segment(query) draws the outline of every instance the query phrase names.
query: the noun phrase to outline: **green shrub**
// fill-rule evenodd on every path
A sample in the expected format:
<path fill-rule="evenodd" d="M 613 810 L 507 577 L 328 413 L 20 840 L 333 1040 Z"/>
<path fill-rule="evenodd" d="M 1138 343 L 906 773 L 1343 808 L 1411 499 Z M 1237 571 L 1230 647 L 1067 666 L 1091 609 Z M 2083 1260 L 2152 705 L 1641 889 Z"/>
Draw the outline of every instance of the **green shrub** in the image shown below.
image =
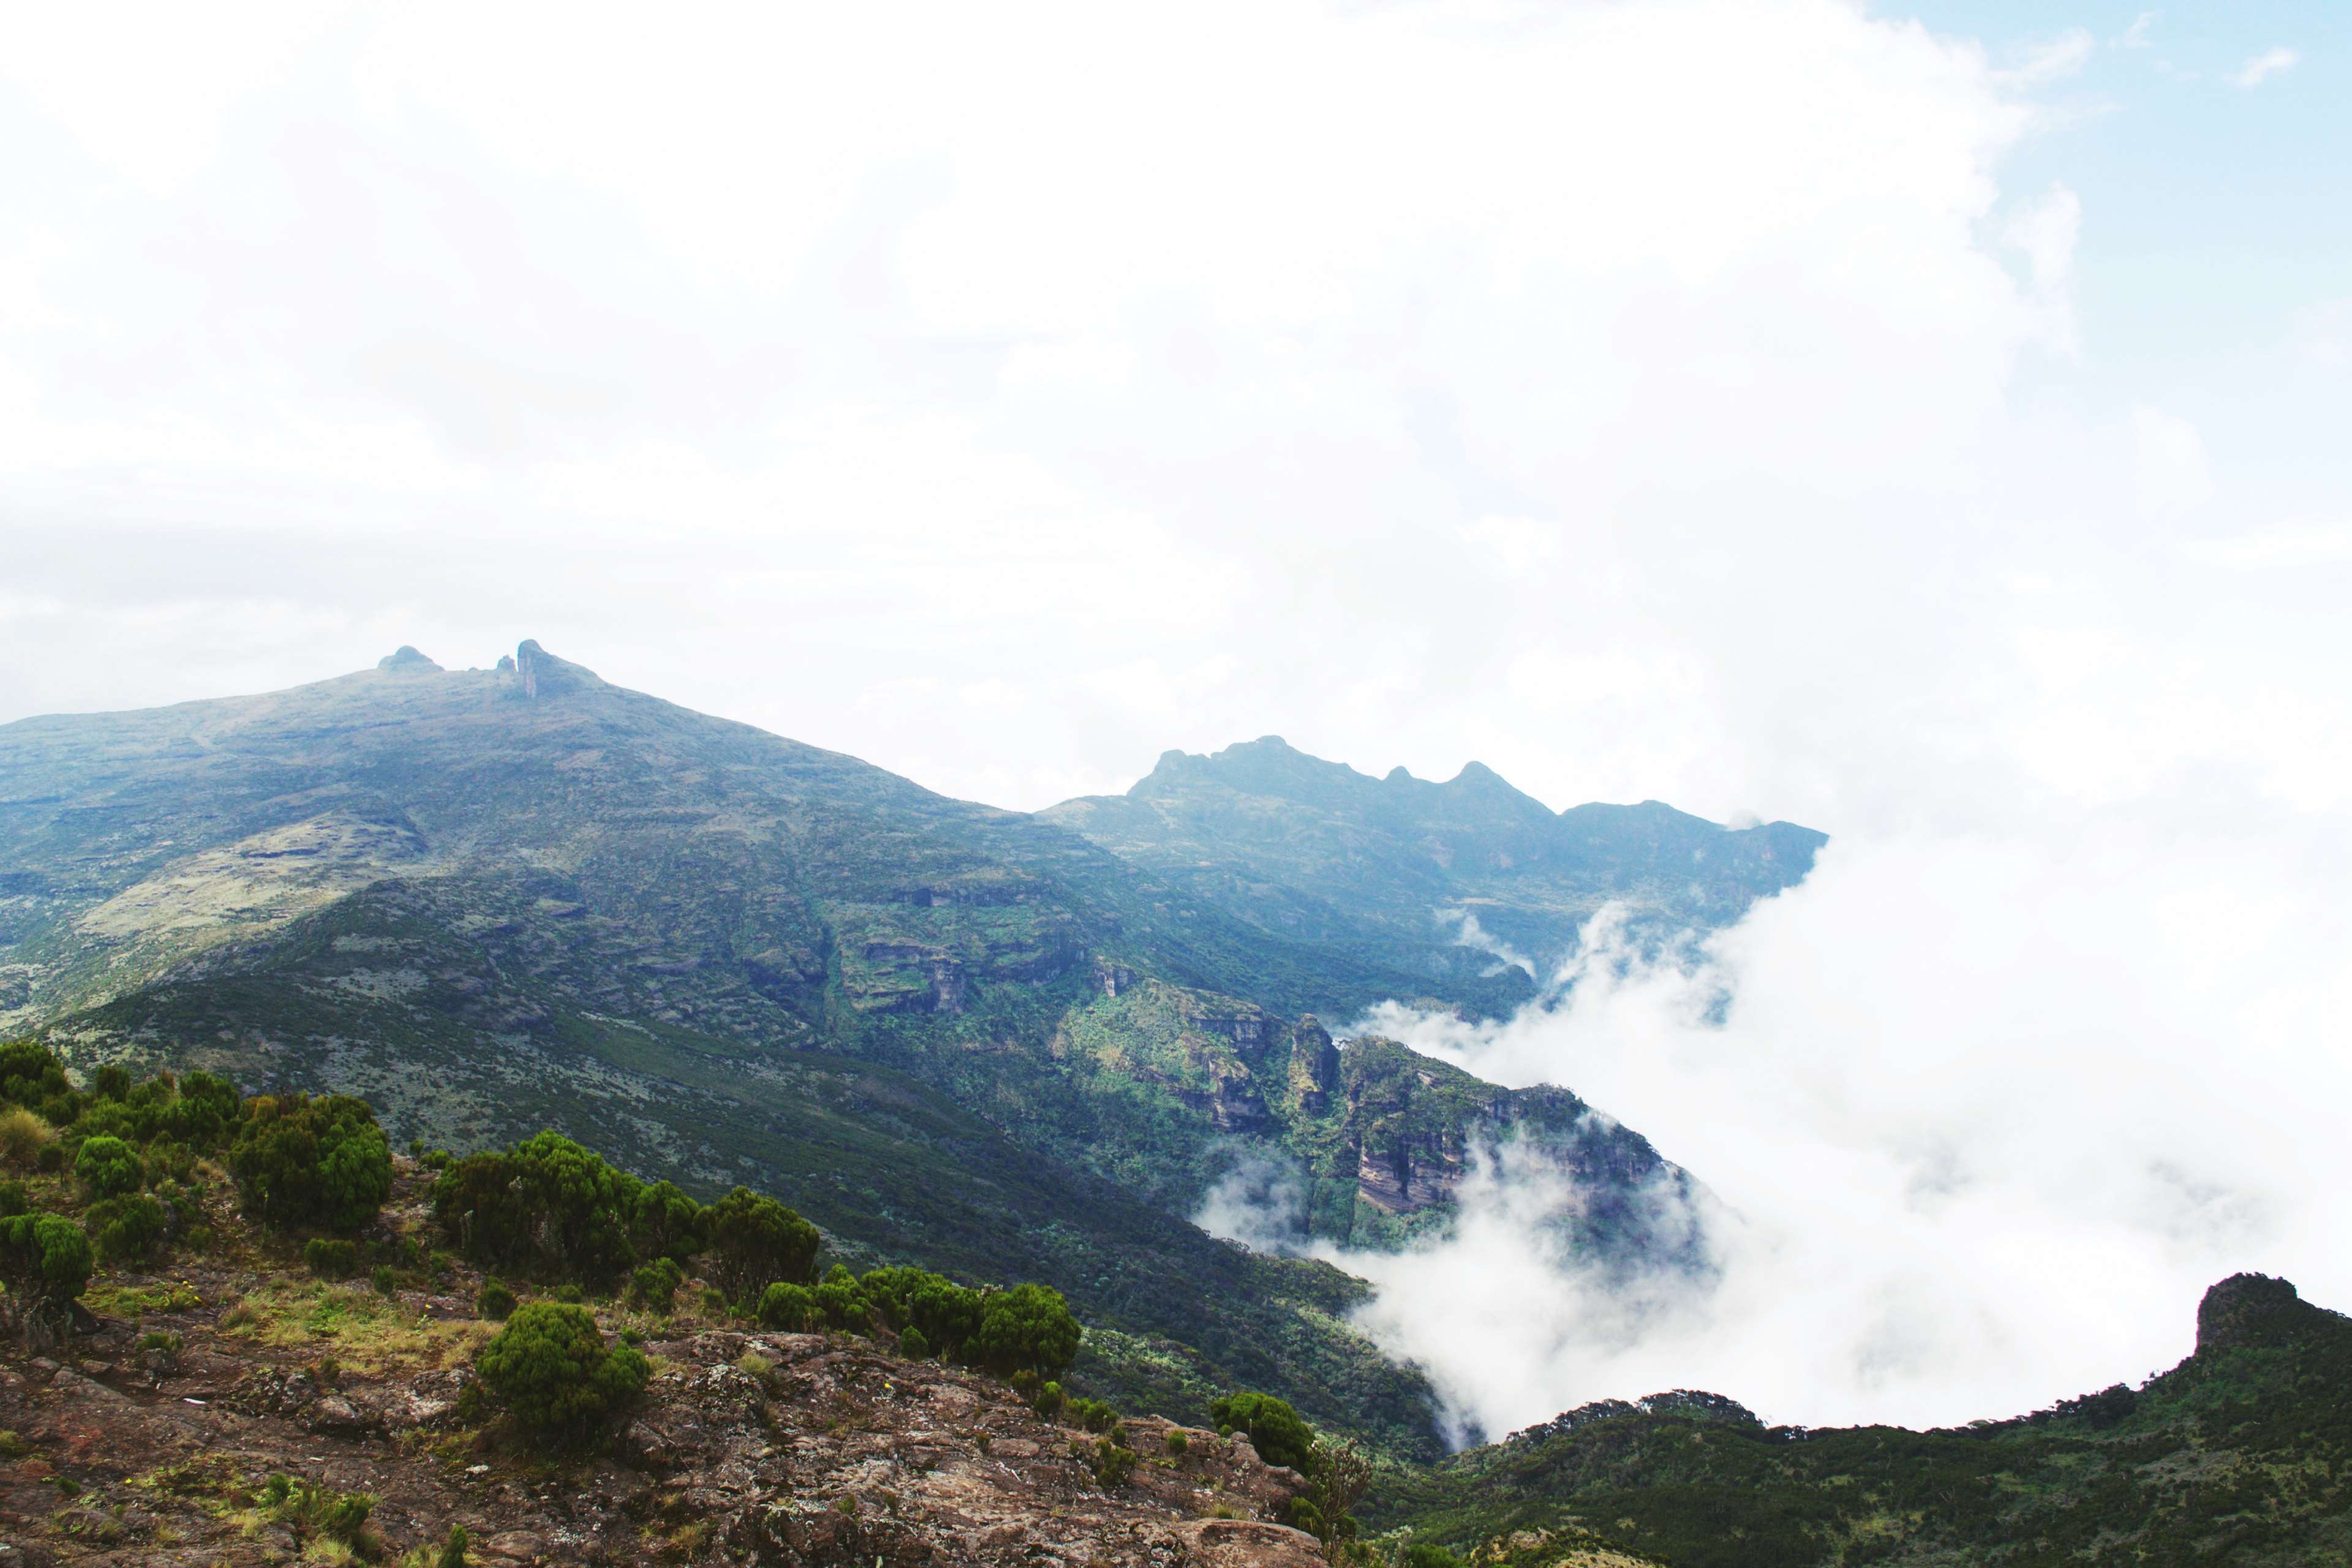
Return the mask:
<path fill-rule="evenodd" d="M 801 1283 L 810 1279 L 822 1238 L 814 1226 L 775 1199 L 738 1186 L 703 1212 L 703 1228 L 712 1256 L 705 1270 L 730 1300 L 745 1298 L 772 1281 Z"/>
<path fill-rule="evenodd" d="M 467 1568 L 467 1553 L 470 1544 L 468 1533 L 461 1525 L 452 1524 L 433 1564 L 433 1568 Z"/>
<path fill-rule="evenodd" d="M 1043 1378 L 1060 1376 L 1075 1360 L 1082 1331 L 1059 1290 L 1033 1282 L 989 1295 L 982 1303 L 979 1324 L 963 1348 L 965 1359 L 1005 1376 L 1025 1369 Z"/>
<path fill-rule="evenodd" d="M 246 1118 L 230 1149 L 228 1161 L 247 1212 L 269 1226 L 313 1226 L 330 1230 L 352 1231 L 373 1217 L 391 1191 L 390 1145 L 365 1101 L 341 1094 L 312 1099 L 299 1093 L 282 1096 L 258 1096 L 247 1103 Z"/>
<path fill-rule="evenodd" d="M 91 1206 L 84 1219 L 98 1256 L 110 1263 L 128 1263 L 146 1259 L 158 1248 L 170 1228 L 171 1215 L 162 1201 L 149 1193 L 137 1193 L 110 1199 Z"/>
<path fill-rule="evenodd" d="M 27 1189 L 21 1180 L 0 1181 L 0 1218 L 8 1218 L 27 1213 L 30 1205 Z"/>
<path fill-rule="evenodd" d="M 305 1244 L 302 1254 L 305 1264 L 315 1276 L 328 1279 L 349 1279 L 359 1268 L 359 1250 L 355 1242 L 347 1239 L 314 1238 Z"/>
<path fill-rule="evenodd" d="M 19 1302 L 20 1325 L 28 1344 L 47 1344 L 61 1338 L 71 1319 L 71 1302 L 85 1290 L 95 1262 L 93 1245 L 79 1226 L 57 1215 L 26 1213 L 0 1220 L 0 1281 Z"/>
<path fill-rule="evenodd" d="M 1116 1409 L 1107 1402 L 1089 1398 L 1078 1398 L 1068 1402 L 1065 1416 L 1068 1423 L 1092 1433 L 1108 1433 L 1120 1422 Z"/>
<path fill-rule="evenodd" d="M 875 1317 L 893 1331 L 918 1330 L 931 1348 L 950 1356 L 976 1331 L 982 1313 L 982 1295 L 937 1273 L 911 1268 L 886 1267 L 869 1270 L 859 1279 L 859 1289 Z"/>
<path fill-rule="evenodd" d="M 637 1257 L 646 1260 L 667 1259 L 681 1266 L 699 1253 L 705 1246 L 705 1209 L 668 1180 L 645 1186 L 637 1195 L 628 1234 Z"/>
<path fill-rule="evenodd" d="M 68 1160 L 66 1147 L 62 1142 L 52 1142 L 40 1149 L 36 1160 L 36 1169 L 45 1173 L 60 1172 L 65 1169 Z"/>
<path fill-rule="evenodd" d="M 372 1271 L 371 1281 L 373 1288 L 378 1294 L 388 1298 L 396 1295 L 399 1286 L 398 1277 L 394 1268 L 388 1265 L 379 1265 Z"/>
<path fill-rule="evenodd" d="M 644 1387 L 650 1371 L 644 1354 L 629 1345 L 607 1346 L 591 1313 L 583 1307 L 534 1301 L 519 1308 L 477 1356 L 476 1367 L 484 1384 L 522 1426 L 543 1435 L 566 1437 L 581 1436 L 634 1400 Z"/>
<path fill-rule="evenodd" d="M 767 1287 L 759 1299 L 755 1317 L 761 1327 L 776 1331 L 806 1332 L 817 1326 L 823 1320 L 814 1294 L 806 1286 L 778 1282 Z"/>
<path fill-rule="evenodd" d="M 1189 1438 L 1184 1429 L 1172 1427 L 1165 1434 L 1164 1449 L 1171 1457 L 1181 1457 L 1187 1453 L 1189 1447 Z"/>
<path fill-rule="evenodd" d="M 870 1330 L 873 1311 L 856 1279 L 845 1267 L 836 1264 L 812 1292 L 816 1309 L 828 1327 L 862 1333 Z"/>
<path fill-rule="evenodd" d="M 1436 1543 L 1412 1542 L 1407 1548 L 1402 1560 L 1403 1568 L 1465 1568 L 1464 1560 L 1444 1546 Z"/>
<path fill-rule="evenodd" d="M 1263 1393 L 1241 1392 L 1213 1401 L 1210 1411 L 1221 1435 L 1244 1432 L 1265 1462 L 1307 1473 L 1313 1468 L 1315 1435 L 1286 1401 Z"/>
<path fill-rule="evenodd" d="M 21 1106 L 12 1106 L 0 1112 L 0 1163 L 20 1169 L 34 1168 L 44 1150 L 55 1140 L 55 1131 L 37 1112 Z"/>
<path fill-rule="evenodd" d="M 1024 1370 L 1014 1374 L 1012 1380 L 1013 1387 L 1026 1397 L 1035 1413 L 1049 1420 L 1057 1418 L 1068 1402 L 1063 1385 L 1057 1381 L 1038 1379 L 1034 1372 Z"/>
<path fill-rule="evenodd" d="M 652 1262 L 639 1266 L 631 1277 L 629 1297 L 632 1303 L 644 1310 L 666 1313 L 671 1310 L 677 1290 L 683 1282 L 683 1271 L 674 1259 L 667 1256 L 657 1256 Z"/>
<path fill-rule="evenodd" d="M 1106 1488 L 1123 1486 L 1130 1478 L 1137 1463 L 1137 1457 L 1130 1448 L 1108 1435 L 1097 1439 L 1093 1448 L 1093 1468 L 1100 1484 Z"/>
<path fill-rule="evenodd" d="M 930 1345 L 920 1330 L 910 1326 L 899 1335 L 898 1348 L 900 1354 L 909 1360 L 919 1361 L 927 1359 L 930 1352 Z"/>
<path fill-rule="evenodd" d="M 136 1151 L 120 1138 L 103 1135 L 84 1139 L 74 1164 L 76 1177 L 97 1199 L 113 1197 L 139 1190 L 144 1182 L 144 1166 Z"/>
<path fill-rule="evenodd" d="M 486 1278 L 476 1298 L 477 1315 L 486 1321 L 505 1321 L 516 1309 L 517 1299 L 511 1289 L 495 1276 Z"/>
<path fill-rule="evenodd" d="M 76 1120 L 81 1110 L 81 1097 L 75 1093 L 58 1058 L 46 1047 L 31 1041 L 22 1040 L 0 1044 L 0 1101 L 37 1110 L 51 1126 L 65 1125 Z"/>
<path fill-rule="evenodd" d="M 91 1092 L 97 1100 L 108 1101 L 121 1101 L 127 1099 L 133 1086 L 133 1080 L 128 1068 L 119 1064 L 110 1064 L 100 1068 L 93 1074 Z"/>
<path fill-rule="evenodd" d="M 445 1168 L 434 1184 L 436 1219 L 465 1257 L 477 1263 L 543 1281 L 575 1280 L 604 1286 L 625 1278 L 637 1258 L 629 1236 L 645 1187 L 642 1182 L 563 1135 L 549 1130 L 503 1151 L 472 1154 Z"/>

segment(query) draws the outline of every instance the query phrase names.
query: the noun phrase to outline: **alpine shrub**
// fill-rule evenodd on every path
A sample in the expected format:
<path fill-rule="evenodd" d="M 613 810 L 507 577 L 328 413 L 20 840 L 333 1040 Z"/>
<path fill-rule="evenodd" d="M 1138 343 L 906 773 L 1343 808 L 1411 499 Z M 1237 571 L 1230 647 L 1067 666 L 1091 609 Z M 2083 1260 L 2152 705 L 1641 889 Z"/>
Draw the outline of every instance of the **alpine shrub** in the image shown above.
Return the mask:
<path fill-rule="evenodd" d="M 649 1365 L 641 1352 L 625 1344 L 608 1347 L 591 1313 L 584 1308 L 548 1302 L 532 1302 L 518 1308 L 501 1330 L 478 1352 L 476 1366 L 484 1384 L 522 1426 L 550 1436 L 567 1437 L 581 1436 L 634 1400 L 648 1380 Z"/>
<path fill-rule="evenodd" d="M 1263 1393 L 1241 1392 L 1213 1401 L 1210 1411 L 1222 1436 L 1239 1431 L 1246 1435 L 1261 1458 L 1268 1464 L 1307 1472 L 1312 1468 L 1315 1447 L 1314 1434 L 1286 1401 Z"/>
<path fill-rule="evenodd" d="M 965 1359 L 1003 1375 L 1029 1370 L 1041 1378 L 1059 1377 L 1075 1360 L 1082 1331 L 1060 1292 L 1048 1286 L 1029 1283 L 985 1297 L 978 1326 L 961 1349 Z"/>
<path fill-rule="evenodd" d="M 807 1332 L 821 1322 L 821 1315 L 814 1294 L 807 1287 L 781 1281 L 768 1286 L 759 1298 L 755 1316 L 760 1326 L 772 1331 Z"/>
<path fill-rule="evenodd" d="M 502 1152 L 472 1154 L 447 1166 L 435 1183 L 436 1218 L 467 1258 L 532 1279 L 608 1284 L 625 1277 L 637 1257 L 629 1237 L 645 1184 L 572 1140 L 549 1130 Z"/>
<path fill-rule="evenodd" d="M 269 1226 L 313 1226 L 331 1230 L 353 1231 L 374 1216 L 392 1189 L 389 1143 L 365 1101 L 341 1094 L 313 1099 L 296 1092 L 286 1096 L 258 1096 L 247 1102 L 246 1118 L 230 1149 L 228 1162 L 247 1211 Z"/>
<path fill-rule="evenodd" d="M 357 1245 L 349 1239 L 314 1238 L 304 1245 L 303 1257 L 305 1264 L 316 1277 L 327 1279 L 346 1279 L 358 1269 L 359 1257 Z"/>
<path fill-rule="evenodd" d="M 85 1139 L 75 1160 L 75 1175 L 94 1197 L 104 1199 L 136 1191 L 144 1184 L 144 1166 L 137 1152 L 119 1137 L 97 1136 Z"/>
<path fill-rule="evenodd" d="M 678 1264 L 669 1257 L 658 1256 L 651 1262 L 639 1266 L 631 1277 L 628 1297 L 634 1305 L 647 1310 L 666 1313 L 671 1310 L 677 1290 L 683 1282 L 684 1274 Z"/>
<path fill-rule="evenodd" d="M 908 1360 L 920 1361 L 927 1359 L 930 1352 L 931 1347 L 920 1330 L 910 1326 L 900 1334 L 898 1344 L 899 1353 Z"/>
<path fill-rule="evenodd" d="M 800 1283 L 810 1279 L 822 1238 L 814 1226 L 778 1201 L 739 1185 L 703 1212 L 703 1229 L 712 1256 L 704 1269 L 730 1300 L 745 1298 L 772 1281 Z"/>
<path fill-rule="evenodd" d="M 27 1345 L 48 1344 L 61 1339 L 71 1316 L 71 1304 L 86 1288 L 96 1259 L 90 1240 L 79 1226 L 57 1215 L 26 1213 L 0 1220 L 0 1283 L 5 1283 Z"/>
<path fill-rule="evenodd" d="M 813 1291 L 815 1307 L 829 1327 L 858 1333 L 869 1331 L 874 1311 L 855 1277 L 844 1267 L 836 1264 Z"/>
<path fill-rule="evenodd" d="M 92 1206 L 84 1217 L 98 1257 L 111 1263 L 139 1262 L 150 1257 L 171 1229 L 172 1214 L 157 1197 L 144 1192 L 108 1199 Z"/>
<path fill-rule="evenodd" d="M 476 1297 L 476 1311 L 484 1320 L 501 1321 L 506 1321 L 516 1309 L 518 1300 L 511 1289 L 495 1276 L 486 1278 Z"/>

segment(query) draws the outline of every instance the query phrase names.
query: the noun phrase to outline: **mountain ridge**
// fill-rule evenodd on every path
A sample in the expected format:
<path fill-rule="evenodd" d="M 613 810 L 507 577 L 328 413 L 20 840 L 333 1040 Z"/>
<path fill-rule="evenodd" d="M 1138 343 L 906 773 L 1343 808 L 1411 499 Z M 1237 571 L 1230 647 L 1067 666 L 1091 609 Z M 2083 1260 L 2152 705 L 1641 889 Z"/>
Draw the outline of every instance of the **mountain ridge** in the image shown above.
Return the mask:
<path fill-rule="evenodd" d="M 873 1256 L 973 1256 L 1010 1225 L 1023 1234 L 1022 1268 L 1065 1288 L 1104 1331 L 1087 1374 L 1107 1391 L 1163 1389 L 1166 1409 L 1197 1417 L 1207 1390 L 1240 1369 L 1316 1413 L 1409 1452 L 1429 1446 L 1426 1385 L 1345 1328 L 1361 1285 L 1265 1260 L 1226 1266 L 1186 1219 L 1237 1157 L 1276 1159 L 1316 1182 L 1318 1233 L 1357 1246 L 1397 1246 L 1451 1221 L 1449 1171 L 1470 1141 L 1521 1137 L 1563 1170 L 1621 1184 L 1687 1180 L 1636 1132 L 1588 1114 L 1576 1097 L 1474 1089 L 1442 1073 L 1319 1074 L 1314 1014 L 1344 1018 L 1392 995 L 1496 1013 L 1525 991 L 1479 961 L 1438 973 L 1271 930 L 1057 821 L 945 797 L 866 763 L 616 687 L 530 641 L 493 669 L 447 670 L 411 647 L 367 669 L 278 692 L 0 727 L 0 1029 L 33 1031 L 79 1065 L 212 1066 L 250 1084 L 353 1089 L 378 1101 L 403 1134 L 465 1148 L 556 1125 L 698 1190 L 754 1178 Z M 1606 1254 L 1647 1247 L 1633 1205 L 1599 1203 L 1576 1244 Z M 959 1161 L 995 1173 L 959 1184 Z"/>

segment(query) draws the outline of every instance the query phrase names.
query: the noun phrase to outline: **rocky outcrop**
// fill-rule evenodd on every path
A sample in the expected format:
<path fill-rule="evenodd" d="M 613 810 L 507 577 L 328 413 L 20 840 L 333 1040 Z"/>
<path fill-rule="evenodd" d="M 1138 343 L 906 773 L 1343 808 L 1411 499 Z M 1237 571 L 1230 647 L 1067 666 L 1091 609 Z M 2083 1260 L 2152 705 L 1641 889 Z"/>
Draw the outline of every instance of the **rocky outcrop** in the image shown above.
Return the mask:
<path fill-rule="evenodd" d="M 1293 1030 L 1287 1086 L 1294 1103 L 1302 1115 L 1316 1117 L 1325 1115 L 1340 1083 L 1340 1058 L 1334 1040 L 1312 1013 L 1300 1019 Z"/>

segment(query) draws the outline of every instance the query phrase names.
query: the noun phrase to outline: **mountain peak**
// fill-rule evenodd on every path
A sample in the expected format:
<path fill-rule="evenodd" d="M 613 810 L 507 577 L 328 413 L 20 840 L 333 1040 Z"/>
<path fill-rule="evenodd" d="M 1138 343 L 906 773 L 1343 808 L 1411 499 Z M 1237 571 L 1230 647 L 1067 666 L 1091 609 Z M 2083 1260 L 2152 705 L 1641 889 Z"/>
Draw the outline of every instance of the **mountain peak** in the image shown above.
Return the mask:
<path fill-rule="evenodd" d="M 593 671 L 546 652 L 535 639 L 525 639 L 518 646 L 513 662 L 526 699 L 534 699 L 564 691 L 601 687 L 604 684 Z"/>
<path fill-rule="evenodd" d="M 444 668 L 413 646 L 404 644 L 393 653 L 379 660 L 376 667 L 381 671 L 399 673 L 442 673 Z"/>

